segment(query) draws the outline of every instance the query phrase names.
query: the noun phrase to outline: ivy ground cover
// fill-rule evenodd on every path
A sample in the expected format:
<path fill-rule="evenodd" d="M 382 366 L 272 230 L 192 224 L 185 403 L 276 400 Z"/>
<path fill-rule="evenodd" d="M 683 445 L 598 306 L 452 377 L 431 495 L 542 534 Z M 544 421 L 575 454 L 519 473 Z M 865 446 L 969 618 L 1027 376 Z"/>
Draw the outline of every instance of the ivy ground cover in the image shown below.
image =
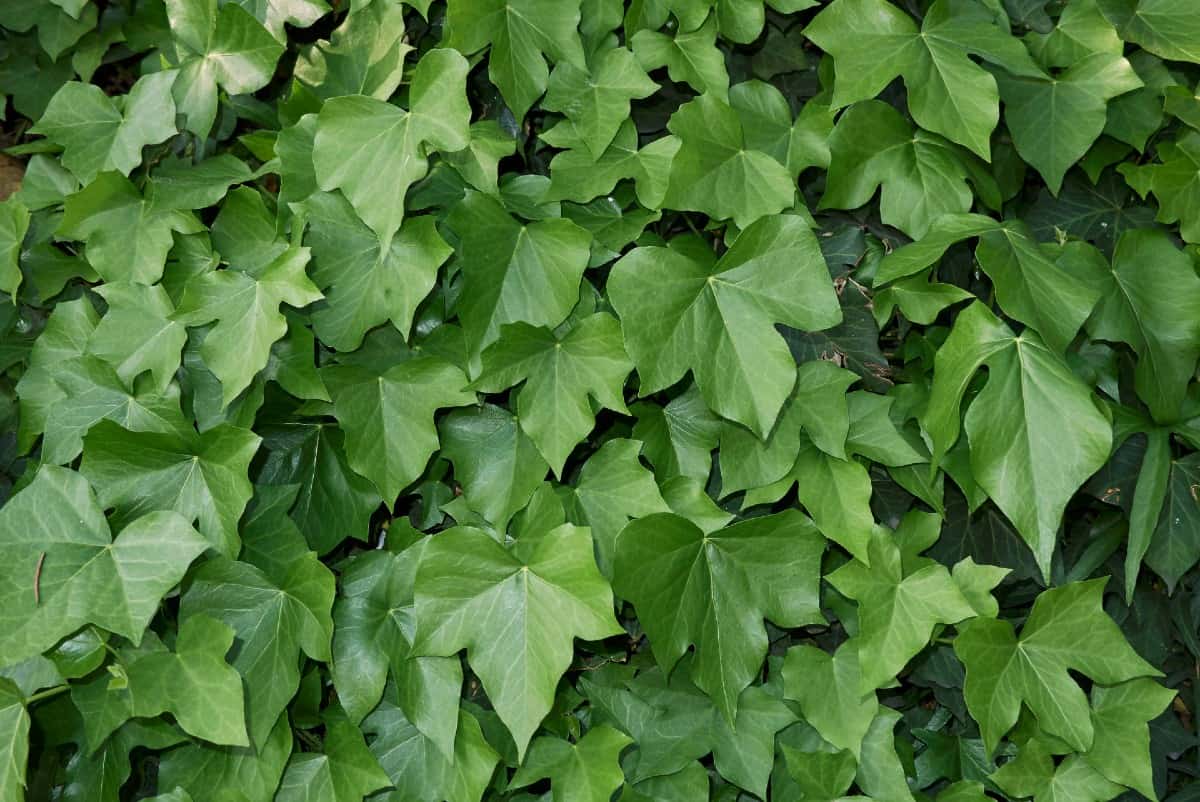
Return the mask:
<path fill-rule="evenodd" d="M 1200 611 L 1200 4 L 1178 0 L 0 0 L 0 802 L 830 802 L 1199 801 Z"/>

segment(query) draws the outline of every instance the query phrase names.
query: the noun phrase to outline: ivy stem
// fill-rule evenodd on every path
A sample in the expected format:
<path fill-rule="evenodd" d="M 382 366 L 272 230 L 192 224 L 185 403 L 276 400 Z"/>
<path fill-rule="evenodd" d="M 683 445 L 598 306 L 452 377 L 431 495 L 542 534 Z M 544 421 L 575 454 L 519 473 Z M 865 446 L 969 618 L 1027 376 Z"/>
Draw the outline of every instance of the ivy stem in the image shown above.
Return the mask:
<path fill-rule="evenodd" d="M 39 701 L 56 696 L 70 689 L 68 684 L 64 684 L 42 690 L 25 698 L 25 705 L 28 706 Z"/>

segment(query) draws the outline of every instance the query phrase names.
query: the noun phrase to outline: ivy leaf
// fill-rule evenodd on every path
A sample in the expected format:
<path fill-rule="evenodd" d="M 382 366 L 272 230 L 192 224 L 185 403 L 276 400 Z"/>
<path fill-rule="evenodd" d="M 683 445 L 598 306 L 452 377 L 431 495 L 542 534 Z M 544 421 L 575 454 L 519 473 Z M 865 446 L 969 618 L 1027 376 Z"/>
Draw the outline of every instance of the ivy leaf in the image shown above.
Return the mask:
<path fill-rule="evenodd" d="M 373 482 L 386 502 L 393 503 L 401 490 L 419 477 L 439 444 L 433 416 L 438 409 L 475 404 L 475 393 L 467 390 L 467 379 L 460 369 L 436 357 L 419 357 L 404 361 L 380 373 L 360 367 L 340 366 L 322 371 L 333 398 L 334 413 L 346 434 L 346 451 L 352 468 Z"/>
<path fill-rule="evenodd" d="M 611 576 L 616 540 L 622 528 L 632 519 L 670 510 L 655 481 L 655 474 L 643 466 L 638 459 L 643 444 L 636 440 L 614 439 L 603 444 L 581 468 L 578 479 L 571 489 L 571 498 L 578 508 L 579 518 L 576 523 L 589 525 L 596 545 L 598 565 L 606 577 Z"/>
<path fill-rule="evenodd" d="M 84 184 L 90 183 L 100 172 L 115 170 L 126 176 L 142 162 L 142 147 L 165 141 L 175 134 L 175 104 L 170 91 L 178 73 L 168 70 L 150 74 L 139 79 L 124 97 L 120 107 L 97 86 L 73 81 L 63 85 L 51 100 L 45 112 L 31 132 L 41 134 L 64 149 L 62 163 Z"/>
<path fill-rule="evenodd" d="M 202 227 L 191 213 L 162 207 L 145 199 L 132 183 L 115 172 L 106 172 L 99 175 L 83 189 L 67 198 L 57 232 L 61 238 L 86 242 L 86 259 L 106 281 L 135 281 L 149 285 L 157 283 L 162 276 L 168 253 L 173 245 L 173 233 L 198 233 Z"/>
<path fill-rule="evenodd" d="M 174 510 L 190 522 L 197 522 L 199 531 L 209 540 L 209 546 L 229 557 L 239 552 L 238 521 L 253 492 L 246 472 L 262 440 L 250 431 L 226 425 L 199 434 L 190 431 L 179 433 L 130 432 L 111 421 L 101 421 L 84 438 L 84 459 L 79 469 L 95 487 L 100 504 L 129 520 L 155 510 Z"/>
<path fill-rule="evenodd" d="M 768 322 L 778 322 L 802 329 L 821 330 L 840 321 L 840 309 L 815 238 L 801 219 L 790 215 L 764 218 L 743 231 L 731 247 L 719 260 L 699 239 L 680 236 L 667 247 L 639 247 L 621 259 L 613 268 L 608 287 L 612 303 L 621 319 L 627 349 L 638 368 L 642 395 L 670 386 L 691 369 L 707 405 L 719 414 L 744 424 L 762 437 L 771 429 L 796 379 L 795 364 L 784 343 Z"/>
<path fill-rule="evenodd" d="M 829 170 L 819 208 L 852 209 L 865 205 L 879 189 L 880 193 L 880 214 L 884 223 L 894 226 L 914 238 L 922 237 L 937 218 L 944 214 L 968 211 L 974 199 L 966 181 L 980 179 L 969 171 L 966 156 L 945 140 L 919 129 L 914 130 L 894 108 L 880 101 L 868 100 L 854 105 L 841 114 L 829 140 L 831 155 Z"/>
<path fill-rule="evenodd" d="M 1170 422 L 1178 418 L 1186 388 L 1200 356 L 1200 328 L 1192 324 L 1193 313 L 1200 313 L 1200 281 L 1190 259 L 1161 232 L 1145 230 L 1126 232 L 1118 241 L 1111 268 L 1101 277 L 1103 295 L 1088 324 L 1088 330 L 1095 338 L 1128 343 L 1139 356 L 1135 370 L 1136 389 L 1157 421 Z M 1162 287 L 1171 287 L 1171 293 L 1160 292 Z"/>
<path fill-rule="evenodd" d="M 206 549 L 209 543 L 177 514 L 164 511 L 148 513 L 130 523 L 114 538 L 86 479 L 70 470 L 44 465 L 28 486 L 10 498 L 0 512 L 0 539 L 6 558 L 0 571 L 0 610 L 0 665 L 8 666 L 44 651 L 86 624 L 93 624 L 138 643 L 164 595 L 180 581 L 191 562 Z M 78 605 L 77 598 L 91 598 L 92 604 Z"/>
<path fill-rule="evenodd" d="M 464 498 L 469 506 L 502 531 L 513 515 L 524 507 L 545 478 L 548 467 L 530 438 L 520 429 L 517 418 L 503 409 L 488 403 L 477 409 L 452 412 L 439 425 L 443 453 L 454 466 L 456 481 L 461 484 Z"/>
<path fill-rule="evenodd" d="M 624 48 L 612 48 L 593 58 L 590 69 L 584 70 L 569 61 L 560 61 L 550 75 L 547 92 L 542 104 L 544 108 L 564 114 L 574 125 L 582 141 L 594 159 L 598 159 L 613 141 L 623 121 L 629 116 L 630 100 L 650 97 L 659 87 L 647 76 L 632 52 Z"/>
<path fill-rule="evenodd" d="M 222 386 L 222 406 L 228 406 L 254 379 L 269 361 L 271 346 L 286 334 L 287 322 L 279 307 L 284 303 L 300 308 L 321 299 L 322 295 L 305 273 L 310 254 L 307 248 L 291 247 L 265 266 L 245 270 L 234 268 L 203 273 L 186 284 L 175 315 L 176 320 L 190 327 L 217 321 L 201 348 L 201 354 L 207 367 L 220 379 Z M 235 349 L 227 345 L 237 341 L 242 347 Z"/>
<path fill-rule="evenodd" d="M 445 40 L 447 45 L 467 54 L 474 53 L 490 45 L 489 76 L 501 93 L 516 120 L 521 121 L 534 103 L 546 90 L 549 84 L 549 73 L 545 59 L 570 63 L 581 70 L 586 69 L 582 45 L 577 28 L 581 20 L 579 0 L 451 0 L 447 7 Z"/>
<path fill-rule="evenodd" d="M 417 567 L 427 540 L 421 540 L 398 555 L 376 551 L 359 554 L 342 575 L 342 590 L 333 608 L 334 636 L 332 645 L 333 677 L 340 701 L 352 722 L 357 723 L 381 702 L 389 672 L 396 680 L 398 703 L 406 720 L 439 749 L 447 760 L 453 759 L 458 721 L 458 698 L 463 682 L 461 667 L 457 657 L 425 657 L 412 655 L 411 643 L 415 634 L 414 587 Z"/>
<path fill-rule="evenodd" d="M 654 467 L 658 476 L 665 480 L 678 476 L 684 476 L 705 482 L 710 474 L 712 460 L 711 453 L 716 446 L 723 426 L 721 420 L 708 409 L 697 386 L 693 383 L 682 393 L 663 406 L 648 402 L 640 402 L 630 407 L 637 420 L 633 431 L 634 437 L 643 441 L 645 455 Z"/>
<path fill-rule="evenodd" d="M 433 289 L 439 268 L 453 251 L 440 237 L 431 216 L 408 217 L 386 248 L 378 236 L 360 221 L 347 201 L 336 193 L 316 193 L 303 203 L 309 225 L 306 241 L 312 252 L 312 280 L 324 291 L 325 303 L 313 310 L 313 325 L 321 340 L 340 351 L 354 351 L 370 329 L 390 321 L 403 336 L 408 336 L 417 307 Z"/>
<path fill-rule="evenodd" d="M 499 337 L 502 324 L 522 322 L 535 326 L 556 326 L 563 322 L 578 300 L 580 281 L 589 259 L 590 234 L 566 219 L 547 219 L 523 225 L 509 215 L 497 200 L 478 192 L 469 192 L 451 213 L 447 223 L 461 238 L 458 254 L 465 281 L 464 291 L 459 302 L 459 314 L 473 359 Z"/>
<path fill-rule="evenodd" d="M 282 802 L 358 802 L 375 791 L 388 787 L 391 781 L 367 746 L 359 729 L 345 720 L 335 720 L 325 725 L 324 753 L 306 752 L 293 753 L 274 799 Z"/>
<path fill-rule="evenodd" d="M 203 139 L 208 136 L 216 117 L 218 101 L 217 89 L 222 88 L 232 95 L 254 92 L 268 83 L 284 47 L 243 7 L 235 3 L 226 3 L 217 8 L 217 0 L 167 0 L 167 17 L 179 56 L 179 74 L 173 86 L 175 105 L 186 117 L 187 129 Z"/>
<path fill-rule="evenodd" d="M 386 252 L 404 217 L 404 199 L 410 185 L 424 177 L 428 169 L 427 148 L 457 152 L 468 145 L 470 113 L 464 86 L 469 65 L 455 50 L 434 49 L 424 56 L 412 75 L 408 111 L 373 97 L 354 95 L 332 98 L 321 107 L 313 147 L 313 160 L 318 186 L 325 191 L 340 189 L 360 217 L 379 237 L 381 250 Z"/>
<path fill-rule="evenodd" d="M 22 802 L 27 784 L 27 765 L 29 745 L 30 718 L 19 690 L 9 679 L 0 679 L 0 732 L 8 733 L 0 743 L 0 798 Z"/>
<path fill-rule="evenodd" d="M 1020 156 L 1041 173 L 1051 193 L 1057 195 L 1066 171 L 1085 154 L 1104 128 L 1108 101 L 1144 85 L 1130 63 L 1120 55 L 1098 53 L 1084 58 L 1056 77 L 1007 75 L 998 71 L 1000 91 L 1005 104 L 1005 120 Z"/>
<path fill-rule="evenodd" d="M 278 39 L 282 41 L 285 37 L 285 24 L 300 28 L 307 28 L 316 22 L 330 10 L 328 5 L 322 0 L 234 0 L 240 5 L 244 7 Z"/>
<path fill-rule="evenodd" d="M 1150 760 L 1150 738 L 1148 722 L 1163 712 L 1175 697 L 1175 691 L 1147 678 L 1138 678 L 1110 687 L 1094 685 L 1091 693 L 1094 736 L 1092 747 L 1083 758 L 1095 769 L 1109 780 L 1129 787 L 1152 799 L 1155 795 Z"/>
<path fill-rule="evenodd" d="M 113 675 L 101 674 L 94 679 L 72 688 L 72 699 L 85 718 L 84 727 L 90 749 L 94 750 L 118 727 L 132 717 L 151 718 L 168 711 L 187 733 L 216 744 L 244 747 L 248 745 L 241 678 L 237 671 L 225 662 L 225 655 L 233 644 L 234 634 L 226 625 L 205 616 L 194 616 L 180 626 L 175 652 L 168 651 L 154 638 L 155 648 L 127 652 Z"/>
<path fill-rule="evenodd" d="M 730 81 L 722 51 L 717 46 L 717 24 L 715 16 L 710 15 L 703 24 L 693 30 L 676 30 L 673 36 L 657 31 L 646 29 L 636 32 L 631 39 L 632 48 L 643 68 L 649 71 L 665 67 L 671 80 L 689 85 L 700 94 L 711 94 L 721 100 L 727 99 Z"/>
<path fill-rule="evenodd" d="M 253 746 L 261 750 L 271 737 L 274 724 L 295 693 L 300 682 L 299 661 L 300 651 L 317 660 L 329 661 L 333 625 L 329 614 L 335 593 L 333 575 L 306 549 L 298 531 L 278 526 L 278 520 L 265 536 L 282 541 L 274 546 L 288 559 L 261 567 L 249 563 L 222 558 L 209 560 L 199 568 L 181 602 L 180 617 L 185 623 L 191 616 L 204 615 L 222 621 L 237 634 L 230 662 L 245 679 L 248 733 Z"/>
<path fill-rule="evenodd" d="M 627 758 L 627 778 L 640 784 L 651 778 L 677 774 L 711 752 L 719 773 L 742 788 L 761 797 L 765 796 L 773 758 L 776 733 L 796 721 L 795 715 L 784 702 L 760 686 L 749 686 L 740 696 L 734 723 L 730 724 L 707 696 L 688 680 L 684 657 L 679 669 L 666 677 L 657 669 L 646 670 L 620 688 L 600 685 L 585 678 L 581 683 L 590 701 L 619 727 L 634 737 L 638 749 Z"/>
<path fill-rule="evenodd" d="M 1039 595 L 1018 638 L 1007 621 L 979 618 L 962 625 L 953 647 L 966 668 L 965 699 L 972 716 L 979 724 L 988 754 L 994 752 L 999 740 L 1016 722 L 1022 703 L 1033 712 L 1043 730 L 1065 741 L 1074 751 L 1085 752 L 1092 748 L 1095 730 L 1086 698 L 1067 670 L 1079 671 L 1101 685 L 1113 685 L 1138 677 L 1162 675 L 1136 653 L 1101 607 L 1105 578 L 1051 588 Z"/>
<path fill-rule="evenodd" d="M 842 107 L 877 96 L 896 76 L 903 76 L 908 93 L 908 107 L 918 125 L 971 149 L 983 159 L 990 159 L 990 136 L 1000 117 L 996 80 L 967 56 L 972 54 L 1020 76 L 1035 77 L 1043 74 L 1019 40 L 1011 36 L 1006 19 L 996 17 L 983 4 L 939 0 L 927 11 L 920 29 L 909 16 L 885 0 L 835 0 L 806 27 L 804 35 L 833 56 L 835 71 L 833 106 Z"/>
<path fill-rule="evenodd" d="M 863 742 L 879 707 L 873 689 L 865 692 L 858 652 L 858 641 L 852 640 L 842 645 L 832 654 L 804 643 L 789 649 L 782 670 L 786 696 L 798 702 L 805 719 L 822 737 L 836 748 L 849 751 L 858 761 Z"/>
<path fill-rule="evenodd" d="M 1106 801 L 1121 793 L 1121 787 L 1107 780 L 1079 755 L 1071 755 L 1056 766 L 1049 748 L 1037 739 L 1031 739 L 1022 746 L 1016 758 L 1003 766 L 992 775 L 992 780 L 1005 792 L 1022 798 L 1031 797 L 1037 802 L 1088 800 Z"/>
<path fill-rule="evenodd" d="M 1107 461 L 1112 438 L 1111 425 L 1095 404 L 1090 391 L 1036 334 L 1024 332 L 1017 337 L 983 305 L 977 302 L 960 314 L 950 336 L 937 354 L 932 392 L 923 422 L 933 441 L 933 465 L 937 465 L 960 434 L 959 411 L 967 385 L 981 365 L 989 366 L 988 381 L 968 409 L 963 423 L 970 447 L 971 468 L 976 480 L 1012 522 L 1034 553 L 1044 577 L 1049 577 L 1051 555 L 1063 510 L 1074 491 Z"/>
<path fill-rule="evenodd" d="M 1019 221 L 998 222 L 986 216 L 974 214 L 959 214 L 940 217 L 922 238 L 889 254 L 880 264 L 875 280 L 877 285 L 919 272 L 936 263 L 953 243 L 972 237 L 980 238 L 975 253 L 980 266 L 994 282 L 997 301 L 1007 314 L 1032 327 L 1058 352 L 1064 352 L 1096 304 L 1099 294 L 1090 282 L 1056 264 L 1046 249 L 1036 241 L 1028 227 Z"/>
<path fill-rule="evenodd" d="M 406 38 L 403 10 L 399 5 L 372 3 L 348 15 L 327 41 L 320 42 L 299 57 L 294 76 L 320 97 L 326 99 L 347 95 L 364 95 L 386 101 L 401 84 L 404 58 L 413 48 Z"/>
<path fill-rule="evenodd" d="M 300 489 L 290 514 L 312 548 L 323 554 L 331 550 L 349 536 L 365 538 L 371 513 L 379 506 L 380 498 L 370 482 L 351 469 L 344 448 L 344 435 L 338 427 L 323 423 L 292 423 L 263 429 L 264 443 L 270 453 L 258 479 L 266 485 L 298 485 Z"/>
<path fill-rule="evenodd" d="M 596 568 L 589 530 L 565 524 L 545 532 L 526 533 L 508 549 L 479 530 L 460 527 L 436 535 L 424 549 L 416 578 L 415 601 L 418 626 L 414 644 L 414 653 L 448 657 L 466 648 L 471 666 L 516 743 L 519 757 L 523 759 L 533 733 L 552 706 L 556 684 L 571 662 L 573 639 L 597 640 L 623 632 L 613 617 L 611 590 Z"/>
<path fill-rule="evenodd" d="M 503 326 L 500 339 L 485 350 L 482 356 L 482 373 L 473 386 L 486 392 L 499 392 L 524 381 L 517 397 L 518 419 L 523 430 L 533 441 L 556 475 L 561 475 L 564 463 L 576 445 L 590 433 L 595 423 L 590 398 L 601 406 L 628 415 L 622 395 L 625 379 L 634 367 L 625 354 L 619 322 L 608 313 L 596 313 L 580 321 L 565 332 L 556 332 L 519 323 Z"/>
<path fill-rule="evenodd" d="M 618 759 L 622 751 L 633 742 L 632 738 L 606 725 L 599 725 L 591 729 L 575 744 L 557 738 L 545 736 L 534 739 L 524 761 L 507 786 L 511 790 L 526 787 L 543 779 L 550 779 L 553 802 L 607 802 L 623 783 L 624 778 Z"/>
<path fill-rule="evenodd" d="M 882 528 L 876 528 L 870 542 L 870 565 L 854 560 L 826 576 L 827 581 L 841 594 L 858 602 L 856 639 L 862 675 L 859 693 L 866 694 L 889 683 L 930 640 L 936 624 L 952 624 L 975 616 L 975 611 L 945 567 L 930 560 L 921 560 L 912 566 L 903 565 L 901 550 L 895 539 Z"/>
<path fill-rule="evenodd" d="M 670 180 L 663 203 L 668 208 L 700 211 L 716 219 L 732 219 L 739 228 L 745 228 L 762 217 L 777 214 L 793 205 L 795 190 L 794 182 L 787 168 L 768 154 L 748 147 L 747 136 L 737 112 L 715 94 L 707 93 L 678 108 L 671 118 L 667 128 L 682 142 L 671 165 Z"/>
<path fill-rule="evenodd" d="M 621 179 L 633 179 L 639 199 L 645 206 L 658 207 L 666 192 L 673 160 L 680 146 L 680 140 L 672 135 L 659 138 L 639 149 L 637 129 L 632 120 L 626 119 L 621 125 L 611 143 L 597 159 L 585 149 L 582 140 L 570 125 L 561 124 L 543 133 L 542 139 L 553 146 L 567 148 L 551 160 L 551 185 L 544 197 L 544 201 L 565 200 L 586 202 L 611 192 Z"/>
<path fill-rule="evenodd" d="M 213 789 L 236 789 L 236 793 L 247 799 L 272 799 L 293 748 L 293 738 L 286 716 L 281 716 L 257 749 L 234 747 L 218 747 L 200 743 L 185 744 L 164 754 L 160 763 L 158 779 L 160 788 L 181 789 L 197 800 L 212 794 Z M 238 797 L 225 794 L 226 799 Z"/>
<path fill-rule="evenodd" d="M 23 241 L 30 225 L 30 212 L 15 195 L 14 196 L 0 203 L 0 291 L 14 296 L 22 281 L 22 275 L 19 265 L 19 258 Z"/>
<path fill-rule="evenodd" d="M 374 736 L 369 746 L 395 786 L 395 792 L 389 799 L 442 799 L 448 802 L 474 802 L 481 799 L 500 758 L 484 737 L 477 719 L 465 710 L 459 710 L 453 758 L 447 758 L 405 718 L 402 710 L 384 700 L 364 722 L 365 731 Z"/>
<path fill-rule="evenodd" d="M 623 529 L 616 542 L 613 590 L 634 604 L 660 667 L 669 672 L 692 644 L 697 650 L 691 673 L 693 681 L 710 696 L 727 721 L 734 723 L 739 695 L 759 671 L 767 649 L 767 635 L 761 621 L 764 617 L 785 628 L 821 621 L 817 601 L 818 562 L 825 542 L 810 521 L 795 510 L 745 521 L 708 534 L 687 519 L 671 513 L 654 514 L 633 521 Z"/>
<path fill-rule="evenodd" d="M 1200 63 L 1200 25 L 1190 12 L 1185 0 L 1098 0 L 1098 4 L 1105 16 L 1116 28 L 1121 38 L 1139 45 L 1148 51 L 1165 59 Z"/>
<path fill-rule="evenodd" d="M 1155 219 L 1165 223 L 1179 223 L 1181 236 L 1188 242 L 1200 242 L 1200 226 L 1195 224 L 1191 211 L 1200 199 L 1200 187 L 1195 180 L 1196 173 L 1200 171 L 1200 134 L 1190 132 L 1174 141 L 1163 141 L 1156 146 L 1159 163 L 1137 165 L 1125 162 L 1116 169 L 1142 198 L 1152 193 L 1159 205 Z"/>
<path fill-rule="evenodd" d="M 175 309 L 162 285 L 151 287 L 131 282 L 113 282 L 97 288 L 97 293 L 103 297 L 108 308 L 94 331 L 88 346 L 89 351 L 112 365 L 120 379 L 128 386 L 133 386 L 136 379 L 144 372 L 150 371 L 156 392 L 165 392 L 180 365 L 182 349 L 187 339 L 186 328 L 170 319 Z"/>

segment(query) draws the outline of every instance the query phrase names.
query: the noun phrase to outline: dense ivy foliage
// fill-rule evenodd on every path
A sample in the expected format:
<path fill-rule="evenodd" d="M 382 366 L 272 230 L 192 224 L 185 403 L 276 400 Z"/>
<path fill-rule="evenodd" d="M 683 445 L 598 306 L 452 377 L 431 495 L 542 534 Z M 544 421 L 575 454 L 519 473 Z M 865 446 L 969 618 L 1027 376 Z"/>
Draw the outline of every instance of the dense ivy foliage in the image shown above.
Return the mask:
<path fill-rule="evenodd" d="M 848 797 L 893 802 L 1199 800 L 1200 546 L 1200 6 L 1192 0 L 12 0 L 0 0 L 0 198 L 0 724 L 0 801 L 445 802 L 825 802 Z"/>

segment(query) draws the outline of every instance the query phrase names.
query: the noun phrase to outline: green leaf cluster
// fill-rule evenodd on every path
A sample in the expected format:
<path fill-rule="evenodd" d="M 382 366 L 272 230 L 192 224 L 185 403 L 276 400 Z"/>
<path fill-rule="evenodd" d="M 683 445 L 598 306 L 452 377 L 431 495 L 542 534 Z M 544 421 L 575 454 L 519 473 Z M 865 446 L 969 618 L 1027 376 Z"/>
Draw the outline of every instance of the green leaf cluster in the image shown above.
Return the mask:
<path fill-rule="evenodd" d="M 1196 800 L 1200 730 L 1200 5 L 1179 0 L 0 0 L 0 802 L 916 802 Z"/>

